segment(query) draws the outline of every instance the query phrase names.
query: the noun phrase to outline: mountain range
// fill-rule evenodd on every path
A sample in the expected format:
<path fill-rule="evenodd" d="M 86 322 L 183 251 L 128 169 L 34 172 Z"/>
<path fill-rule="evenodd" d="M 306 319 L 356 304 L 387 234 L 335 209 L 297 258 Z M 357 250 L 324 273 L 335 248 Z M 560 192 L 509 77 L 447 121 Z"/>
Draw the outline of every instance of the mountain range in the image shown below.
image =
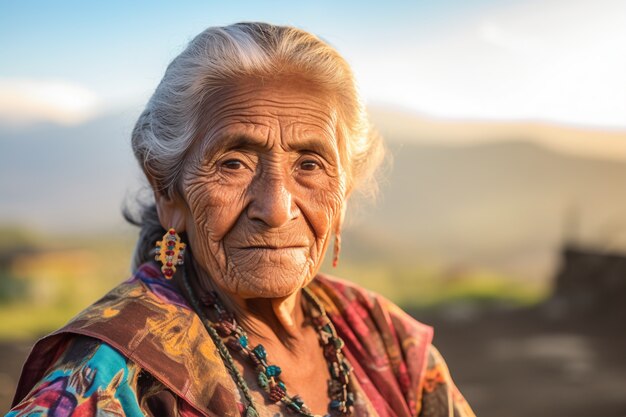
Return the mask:
<path fill-rule="evenodd" d="M 387 141 L 389 158 L 380 179 L 380 193 L 375 202 L 358 199 L 353 202 L 344 234 L 344 246 L 347 256 L 359 260 L 374 257 L 395 262 L 426 260 L 452 266 L 483 266 L 523 277 L 541 279 L 551 274 L 556 265 L 559 248 L 565 240 L 607 249 L 626 249 L 626 163 L 617 158 L 563 152 L 544 146 L 518 129 L 503 130 L 498 140 L 455 142 L 425 137 L 419 123 L 407 123 L 406 116 L 387 111 L 373 115 Z M 0 154 L 0 223 L 53 233 L 129 232 L 120 215 L 123 201 L 145 187 L 130 148 L 129 139 L 135 113 L 127 110 L 75 126 L 39 125 L 21 128 L 0 126 L 0 141 L 3 150 Z M 473 134 L 480 137 L 480 129 Z"/>

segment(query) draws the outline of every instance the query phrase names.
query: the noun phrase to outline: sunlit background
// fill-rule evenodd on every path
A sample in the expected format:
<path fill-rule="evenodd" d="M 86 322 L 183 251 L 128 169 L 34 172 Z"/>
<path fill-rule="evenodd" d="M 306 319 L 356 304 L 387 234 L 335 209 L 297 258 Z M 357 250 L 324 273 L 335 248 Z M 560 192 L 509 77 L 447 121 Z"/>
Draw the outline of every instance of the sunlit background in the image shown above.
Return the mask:
<path fill-rule="evenodd" d="M 122 221 L 121 207 L 147 190 L 130 148 L 130 132 L 136 119 L 170 61 L 193 36 L 209 26 L 252 20 L 294 25 L 313 32 L 334 45 L 352 64 L 374 123 L 387 141 L 390 156 L 382 174 L 377 201 L 355 200 L 346 229 L 340 266 L 323 270 L 379 291 L 438 329 L 436 341 L 448 359 L 457 382 L 480 416 L 623 416 L 626 412 L 626 365 L 622 356 L 626 343 L 610 326 L 626 317 L 620 304 L 626 304 L 626 133 L 626 3 L 621 0 L 426 0 L 376 2 L 168 2 L 0 1 L 0 335 L 0 411 L 8 405 L 24 355 L 35 338 L 58 327 L 127 276 L 136 230 Z"/>

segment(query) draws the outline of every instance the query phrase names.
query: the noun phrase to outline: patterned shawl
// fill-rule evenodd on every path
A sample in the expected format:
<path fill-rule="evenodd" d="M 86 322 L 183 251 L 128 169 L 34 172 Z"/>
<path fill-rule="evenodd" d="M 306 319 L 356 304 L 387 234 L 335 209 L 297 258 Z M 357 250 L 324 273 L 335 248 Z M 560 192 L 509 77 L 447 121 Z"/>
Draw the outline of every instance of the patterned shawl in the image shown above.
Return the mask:
<path fill-rule="evenodd" d="M 118 286 L 98 301 L 79 314 L 64 327 L 37 342 L 24 366 L 14 399 L 13 406 L 24 398 L 61 354 L 69 339 L 76 334 L 92 337 L 108 344 L 149 373 L 201 414 L 209 416 L 239 416 L 236 393 L 237 389 L 210 337 L 173 282 L 164 279 L 158 267 L 151 263 L 146 263 L 128 280 Z M 419 412 L 428 352 L 432 337 L 432 329 L 414 320 L 386 299 L 346 282 L 319 274 L 309 285 L 326 309 L 329 316 L 346 345 L 344 353 L 354 369 L 353 374 L 379 416 L 400 417 L 416 416 Z"/>

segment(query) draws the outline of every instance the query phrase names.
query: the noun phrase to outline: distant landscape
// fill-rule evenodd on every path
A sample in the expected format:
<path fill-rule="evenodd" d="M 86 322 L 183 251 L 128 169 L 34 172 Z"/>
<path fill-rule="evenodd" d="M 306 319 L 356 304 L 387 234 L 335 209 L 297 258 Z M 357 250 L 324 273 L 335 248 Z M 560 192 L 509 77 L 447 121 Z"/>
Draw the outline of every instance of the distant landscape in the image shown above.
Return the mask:
<path fill-rule="evenodd" d="M 387 142 L 390 157 L 380 176 L 380 194 L 374 202 L 356 198 L 349 212 L 340 265 L 335 271 L 326 264 L 324 271 L 355 280 L 406 306 L 428 306 L 456 299 L 501 300 L 524 305 L 540 301 L 549 294 L 561 246 L 568 240 L 616 251 L 626 248 L 626 201 L 626 164 L 615 158 L 579 155 L 548 148 L 512 129 L 509 138 L 495 141 L 483 125 L 474 126 L 473 136 L 483 133 L 491 140 L 476 144 L 424 138 L 420 123 L 408 123 L 404 114 L 373 109 L 372 115 Z M 136 230 L 121 219 L 121 206 L 138 192 L 149 197 L 130 151 L 129 135 L 136 112 L 128 110 L 73 127 L 41 125 L 21 129 L 0 127 L 3 151 L 0 155 L 0 175 L 11 180 L 0 182 L 0 222 L 3 226 L 3 276 L 30 283 L 30 299 L 40 301 L 45 292 L 47 302 L 63 312 L 21 327 L 26 337 L 56 326 L 127 275 Z M 16 325 L 6 316 L 17 314 L 9 292 L 3 296 L 0 310 L 0 336 L 10 337 Z M 93 283 L 81 299 L 66 296 L 64 291 L 80 288 L 86 279 Z M 79 258 L 83 269 L 72 266 Z M 41 273 L 47 268 L 55 273 Z M 444 136 L 439 130 L 431 134 Z"/>

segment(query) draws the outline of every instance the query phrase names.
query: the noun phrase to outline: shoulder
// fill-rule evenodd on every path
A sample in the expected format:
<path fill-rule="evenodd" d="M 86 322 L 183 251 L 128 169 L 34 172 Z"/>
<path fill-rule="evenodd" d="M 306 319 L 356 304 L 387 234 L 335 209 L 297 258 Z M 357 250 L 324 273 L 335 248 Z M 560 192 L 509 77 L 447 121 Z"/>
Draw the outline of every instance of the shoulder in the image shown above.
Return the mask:
<path fill-rule="evenodd" d="M 83 336 L 73 336 L 67 343 L 56 360 L 22 400 L 6 416 L 11 417 L 30 415 L 78 415 L 91 416 L 94 410 L 106 411 L 113 415 L 142 416 L 137 400 L 135 387 L 141 369 L 111 346 L 98 340 Z"/>
<path fill-rule="evenodd" d="M 428 357 L 422 384 L 420 417 L 436 417 L 444 415 L 452 415 L 456 417 L 475 417 L 474 413 L 464 397 L 454 383 L 449 371 L 448 367 L 442 355 L 435 347 L 431 345 L 428 351 Z"/>
<path fill-rule="evenodd" d="M 372 372 L 378 372 L 383 368 L 390 368 L 403 385 L 417 384 L 425 366 L 428 349 L 432 341 L 433 331 L 431 327 L 416 320 L 391 301 L 380 295 L 347 281 L 324 275 L 318 275 L 312 290 L 320 299 L 336 329 L 348 347 L 364 354 L 358 361 L 372 367 Z"/>
<path fill-rule="evenodd" d="M 390 368 L 411 409 L 420 410 L 420 417 L 437 417 L 445 415 L 453 415 L 457 417 L 471 417 L 475 415 L 453 382 L 444 359 L 432 343 L 433 329 L 410 316 L 394 303 L 379 294 L 342 279 L 319 274 L 312 289 L 330 309 L 329 314 L 343 335 L 348 335 L 347 345 L 355 351 L 368 352 L 367 362 L 362 364 L 365 371 L 369 373 L 371 381 L 376 385 L 386 368 Z"/>
<path fill-rule="evenodd" d="M 362 381 L 366 378 L 374 385 L 378 385 L 380 392 L 387 392 L 377 401 L 384 402 L 392 399 L 391 409 L 400 405 L 399 399 L 403 398 L 411 413 L 426 417 L 469 417 L 473 415 L 453 383 L 444 360 L 438 350 L 432 345 L 433 329 L 413 318 L 392 302 L 380 295 L 347 281 L 324 275 L 319 275 L 312 289 L 329 309 L 329 314 L 338 331 L 344 339 L 349 352 L 355 352 L 352 356 L 355 371 Z M 454 410 L 454 414 L 449 414 L 449 410 Z M 373 393 L 372 398 L 378 398 Z"/>
<path fill-rule="evenodd" d="M 326 274 L 318 274 L 314 281 L 313 290 L 326 298 L 329 303 L 343 310 L 357 310 L 378 322 L 387 322 L 403 334 L 419 336 L 425 344 L 429 344 L 432 339 L 433 331 L 432 327 L 419 321 L 408 314 L 400 307 L 382 295 L 346 280 Z"/>
<path fill-rule="evenodd" d="M 128 389 L 133 386 L 140 366 L 151 371 L 169 366 L 172 362 L 162 357 L 164 338 L 155 333 L 155 329 L 162 329 L 165 334 L 170 327 L 191 328 L 192 317 L 182 298 L 171 282 L 163 280 L 157 267 L 151 264 L 144 264 L 126 281 L 120 284 L 99 300 L 74 317 L 67 325 L 37 342 L 24 365 L 13 403 L 23 402 L 35 392 L 38 399 L 43 394 L 48 395 L 53 390 L 69 391 L 68 401 L 85 402 L 84 394 L 91 398 L 91 392 L 115 392 L 117 397 L 133 402 L 131 393 Z"/>
<path fill-rule="evenodd" d="M 145 366 L 149 365 L 143 360 L 147 357 L 152 358 L 162 352 L 161 344 L 169 342 L 170 330 L 174 331 L 192 327 L 195 317 L 174 283 L 163 278 L 162 274 L 154 264 L 147 263 L 143 265 L 126 281 L 116 287 L 103 297 L 77 315 L 65 326 L 53 334 L 79 334 L 92 337 L 112 346 L 125 356 Z"/>

